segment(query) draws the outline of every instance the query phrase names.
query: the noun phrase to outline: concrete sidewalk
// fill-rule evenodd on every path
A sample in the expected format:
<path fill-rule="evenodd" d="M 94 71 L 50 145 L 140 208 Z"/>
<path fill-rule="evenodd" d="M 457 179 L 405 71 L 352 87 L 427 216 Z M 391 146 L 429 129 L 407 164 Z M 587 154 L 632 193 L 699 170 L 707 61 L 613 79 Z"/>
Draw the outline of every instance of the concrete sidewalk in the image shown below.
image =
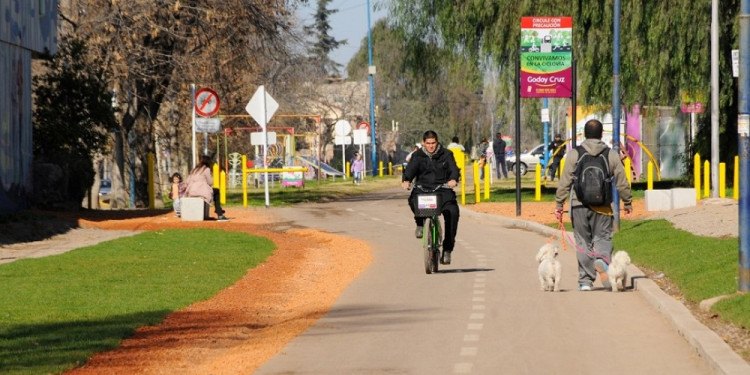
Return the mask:
<path fill-rule="evenodd" d="M 664 315 L 681 336 L 704 358 L 717 374 L 726 375 L 745 375 L 750 374 L 750 365 L 713 331 L 699 322 L 684 305 L 665 293 L 658 285 L 647 277 L 640 269 L 632 265 L 628 269 L 631 284 L 634 290 L 638 292 L 659 312 Z M 534 222 L 475 212 L 469 206 L 462 206 L 462 215 L 469 214 L 487 220 L 496 222 L 504 227 L 527 230 L 547 236 L 559 236 L 559 230 Z"/>

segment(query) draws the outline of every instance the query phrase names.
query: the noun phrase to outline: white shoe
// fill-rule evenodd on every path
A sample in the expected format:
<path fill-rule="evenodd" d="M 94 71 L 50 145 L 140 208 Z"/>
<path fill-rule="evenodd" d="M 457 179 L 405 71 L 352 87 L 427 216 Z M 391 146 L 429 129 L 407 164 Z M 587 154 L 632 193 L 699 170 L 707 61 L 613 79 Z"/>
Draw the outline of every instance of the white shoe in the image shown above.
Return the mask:
<path fill-rule="evenodd" d="M 592 291 L 591 286 L 583 284 L 580 284 L 578 290 L 581 291 Z"/>

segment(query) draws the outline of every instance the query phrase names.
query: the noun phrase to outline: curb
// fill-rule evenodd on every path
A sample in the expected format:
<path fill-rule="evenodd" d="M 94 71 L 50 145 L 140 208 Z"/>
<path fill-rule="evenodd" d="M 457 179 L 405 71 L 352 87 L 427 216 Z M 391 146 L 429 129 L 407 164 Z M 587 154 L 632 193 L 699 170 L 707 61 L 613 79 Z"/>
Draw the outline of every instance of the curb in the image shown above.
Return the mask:
<path fill-rule="evenodd" d="M 750 374 L 750 365 L 713 331 L 698 321 L 692 314 L 688 308 L 664 292 L 655 282 L 651 280 L 636 266 L 630 265 L 628 271 L 633 290 L 641 293 L 648 302 L 660 313 L 665 316 L 680 335 L 687 340 L 700 356 L 704 358 L 712 369 L 719 375 L 739 375 Z M 478 213 L 464 206 L 467 210 L 462 210 L 461 214 L 467 213 L 475 217 L 498 222 L 505 228 L 528 230 L 546 236 L 559 235 L 556 229 L 534 222 L 494 215 Z"/>

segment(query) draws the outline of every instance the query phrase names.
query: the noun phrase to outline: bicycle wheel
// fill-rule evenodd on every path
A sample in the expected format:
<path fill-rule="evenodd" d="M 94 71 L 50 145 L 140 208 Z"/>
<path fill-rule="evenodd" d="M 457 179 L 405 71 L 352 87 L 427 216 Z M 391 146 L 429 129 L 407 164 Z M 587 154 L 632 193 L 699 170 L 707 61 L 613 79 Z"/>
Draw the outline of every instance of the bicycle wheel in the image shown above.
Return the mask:
<path fill-rule="evenodd" d="M 434 256 L 433 249 L 435 245 L 433 241 L 434 238 L 432 233 L 433 231 L 433 222 L 431 218 L 426 218 L 423 227 L 423 236 L 424 262 L 425 270 L 426 274 L 431 274 L 433 271 L 433 260 Z"/>

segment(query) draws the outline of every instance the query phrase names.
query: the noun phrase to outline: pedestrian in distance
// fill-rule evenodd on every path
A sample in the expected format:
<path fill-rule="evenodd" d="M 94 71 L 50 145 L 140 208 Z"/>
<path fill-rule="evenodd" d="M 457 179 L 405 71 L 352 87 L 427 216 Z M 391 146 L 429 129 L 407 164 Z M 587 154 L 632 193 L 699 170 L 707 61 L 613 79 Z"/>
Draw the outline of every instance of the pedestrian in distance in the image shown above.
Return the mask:
<path fill-rule="evenodd" d="M 355 153 L 355 157 L 351 164 L 351 170 L 353 177 L 353 183 L 357 185 L 361 183 L 363 175 L 364 169 L 364 162 L 360 153 Z"/>
<path fill-rule="evenodd" d="M 613 231 L 612 183 L 622 199 L 626 216 L 632 214 L 632 193 L 619 157 L 615 152 L 611 152 L 607 144 L 602 141 L 603 126 L 600 121 L 593 119 L 586 122 L 584 126 L 585 139 L 581 145 L 569 151 L 556 192 L 555 218 L 561 223 L 563 216 L 563 209 L 566 199 L 570 196 L 570 215 L 573 227 L 577 251 L 576 255 L 578 263 L 578 282 L 580 291 L 590 291 L 597 275 L 605 288 L 610 289 L 611 285 L 606 274 L 613 249 L 612 239 Z"/>
<path fill-rule="evenodd" d="M 459 143 L 459 137 L 455 136 L 453 137 L 452 138 L 452 142 L 446 146 L 449 150 L 458 149 L 465 153 L 465 149 L 464 146 Z"/>
<path fill-rule="evenodd" d="M 423 133 L 423 147 L 415 151 L 402 177 L 402 188 L 409 189 L 413 180 L 415 185 L 419 185 L 426 189 L 434 189 L 445 184 L 451 189 L 439 189 L 435 192 L 440 194 L 442 203 L 441 210 L 445 223 L 443 245 L 442 264 L 451 264 L 451 254 L 454 248 L 459 218 L 459 209 L 456 199 L 456 194 L 452 189 L 456 186 L 460 178 L 460 171 L 456 163 L 452 152 L 439 144 L 437 132 L 430 130 Z M 414 216 L 416 225 L 415 236 L 421 239 L 423 231 L 424 218 Z M 413 189 L 408 200 L 409 205 L 413 213 L 415 212 L 417 195 L 420 193 L 419 189 Z"/>
<path fill-rule="evenodd" d="M 562 160 L 565 154 L 565 149 L 561 147 L 564 143 L 562 139 L 560 134 L 556 134 L 553 141 L 549 143 L 548 150 L 552 157 L 552 161 L 550 164 L 549 173 L 550 181 L 554 181 L 556 176 L 559 178 L 561 171 L 559 167 Z M 556 154 L 554 152 L 559 149 Z"/>
<path fill-rule="evenodd" d="M 186 191 L 186 185 L 183 181 L 182 176 L 176 172 L 171 176 L 172 182 L 169 195 L 172 200 L 173 204 L 173 209 L 177 217 L 181 217 L 181 199 L 184 195 Z"/>
<path fill-rule="evenodd" d="M 203 199 L 206 205 L 210 205 L 213 201 L 218 221 L 229 221 L 224 215 L 224 211 L 221 206 L 219 199 L 219 189 L 213 187 L 212 157 L 208 155 L 202 155 L 198 164 L 189 174 L 186 180 L 186 191 L 185 196 L 190 197 L 199 197 Z"/>
<path fill-rule="evenodd" d="M 487 138 L 483 138 L 481 142 L 478 147 L 479 163 L 478 161 L 479 167 L 479 172 L 481 181 L 484 179 L 484 167 L 487 161 L 487 153 L 489 146 L 489 142 Z"/>
<path fill-rule="evenodd" d="M 502 138 L 501 132 L 496 132 L 496 139 L 492 142 L 493 153 L 495 158 L 496 164 L 496 175 L 499 181 L 501 177 L 501 173 L 504 178 L 508 178 L 507 166 L 506 161 L 506 152 L 505 150 L 507 146 L 506 142 Z"/>

